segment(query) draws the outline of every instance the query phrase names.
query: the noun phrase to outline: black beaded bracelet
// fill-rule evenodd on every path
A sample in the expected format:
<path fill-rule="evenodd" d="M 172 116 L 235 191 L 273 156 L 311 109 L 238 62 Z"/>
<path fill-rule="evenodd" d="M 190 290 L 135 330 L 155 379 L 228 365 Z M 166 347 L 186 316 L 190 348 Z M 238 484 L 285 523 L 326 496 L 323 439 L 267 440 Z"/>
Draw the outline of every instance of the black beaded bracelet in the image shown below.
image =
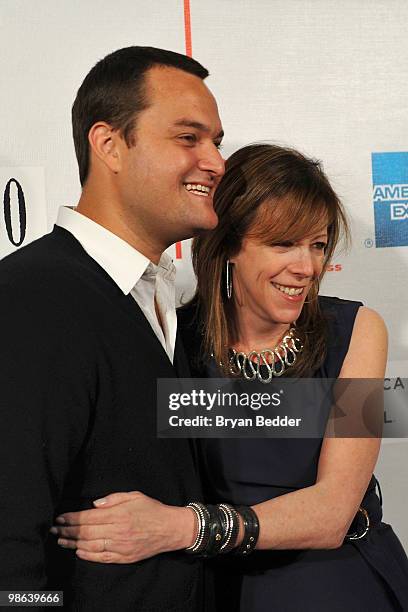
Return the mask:
<path fill-rule="evenodd" d="M 197 535 L 193 544 L 185 549 L 187 553 L 194 554 L 198 554 L 206 558 L 214 556 L 219 552 L 221 547 L 226 539 L 226 529 L 223 522 L 223 514 L 219 507 L 212 505 L 205 505 L 199 502 L 190 502 L 187 507 L 190 507 L 196 515 L 197 523 Z"/>
<path fill-rule="evenodd" d="M 201 553 L 202 556 L 206 558 L 212 557 L 218 554 L 222 545 L 225 536 L 224 535 L 223 525 L 221 512 L 217 506 L 213 505 L 207 505 L 206 507 L 210 516 L 209 525 L 209 536 L 207 545 Z"/>
<path fill-rule="evenodd" d="M 258 540 L 259 534 L 259 523 L 258 518 L 253 509 L 248 506 L 239 506 L 235 509 L 242 517 L 244 525 L 244 534 L 243 539 L 240 545 L 236 550 L 236 554 L 247 556 L 249 554 L 254 550 Z"/>

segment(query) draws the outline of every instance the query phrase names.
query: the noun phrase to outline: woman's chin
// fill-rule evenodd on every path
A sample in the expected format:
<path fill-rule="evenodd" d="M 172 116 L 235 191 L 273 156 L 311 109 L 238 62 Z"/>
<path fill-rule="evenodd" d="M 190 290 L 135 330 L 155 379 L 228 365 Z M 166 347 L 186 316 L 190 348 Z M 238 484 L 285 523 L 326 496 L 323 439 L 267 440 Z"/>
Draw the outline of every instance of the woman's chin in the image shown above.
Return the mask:
<path fill-rule="evenodd" d="M 303 301 L 301 304 L 297 304 L 289 307 L 283 308 L 277 308 L 270 312 L 271 322 L 281 324 L 285 324 L 289 325 L 295 322 L 299 317 L 301 313 L 303 306 Z"/>

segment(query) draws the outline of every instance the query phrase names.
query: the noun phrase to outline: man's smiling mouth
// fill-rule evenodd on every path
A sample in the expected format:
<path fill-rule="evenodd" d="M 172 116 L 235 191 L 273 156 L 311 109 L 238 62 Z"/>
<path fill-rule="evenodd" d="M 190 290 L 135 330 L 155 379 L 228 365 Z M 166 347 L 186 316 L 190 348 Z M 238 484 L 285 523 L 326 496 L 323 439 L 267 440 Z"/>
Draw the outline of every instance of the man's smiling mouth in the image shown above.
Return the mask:
<path fill-rule="evenodd" d="M 202 196 L 207 197 L 209 196 L 211 190 L 210 187 L 203 185 L 199 183 L 185 183 L 184 186 L 186 190 L 193 194 Z"/>

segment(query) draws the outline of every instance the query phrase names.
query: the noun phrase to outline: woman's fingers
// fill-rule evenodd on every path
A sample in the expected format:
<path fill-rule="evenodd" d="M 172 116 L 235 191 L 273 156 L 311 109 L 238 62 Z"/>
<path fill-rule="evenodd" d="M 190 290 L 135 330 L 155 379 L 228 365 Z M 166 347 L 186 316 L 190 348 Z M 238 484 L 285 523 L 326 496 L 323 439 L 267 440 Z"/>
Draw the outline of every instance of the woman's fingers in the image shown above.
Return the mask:
<path fill-rule="evenodd" d="M 59 517 L 58 524 L 51 528 L 51 532 L 59 537 L 59 544 L 68 548 L 81 551 L 78 556 L 84 559 L 97 562 L 112 563 L 132 563 L 155 555 L 166 550 L 174 550 L 180 547 L 180 537 L 174 534 L 173 525 L 176 510 L 184 513 L 185 509 L 179 509 L 167 506 L 139 492 L 113 494 L 107 497 L 107 502 L 111 507 L 98 507 L 94 509 L 77 512 L 69 512 Z M 109 542 L 109 546 L 102 547 L 104 541 Z M 191 513 L 187 510 L 189 519 Z"/>
<path fill-rule="evenodd" d="M 110 533 L 107 533 L 109 526 L 107 525 L 95 526 L 75 526 L 69 527 L 55 526 L 50 529 L 51 533 L 63 538 L 78 540 L 78 539 L 89 540 L 93 540 L 103 538 L 103 536 L 110 537 Z"/>
<path fill-rule="evenodd" d="M 62 538 L 58 538 L 57 542 L 60 546 L 64 548 L 75 549 L 77 548 L 79 541 L 75 540 L 66 539 Z M 90 544 L 91 542 L 87 543 Z"/>
<path fill-rule="evenodd" d="M 140 495 L 140 491 L 133 491 L 131 492 L 123 492 L 113 493 L 106 496 L 98 499 L 93 502 L 95 506 L 107 508 L 130 500 Z"/>
<path fill-rule="evenodd" d="M 133 561 L 128 557 L 126 557 L 117 553 L 109 551 L 99 552 L 91 552 L 83 549 L 79 549 L 76 553 L 79 558 L 88 561 L 92 562 L 105 563 L 112 563 L 119 564 L 130 563 Z"/>
<path fill-rule="evenodd" d="M 61 547 L 68 548 L 73 550 L 77 549 L 82 551 L 96 553 L 113 552 L 123 557 L 128 557 L 133 554 L 132 562 L 134 561 L 139 551 L 139 547 L 134 544 L 130 545 L 127 541 L 112 540 L 107 538 L 102 538 L 91 540 L 83 540 L 79 539 L 77 540 L 65 538 L 58 538 L 57 542 Z"/>
<path fill-rule="evenodd" d="M 97 507 L 93 509 L 74 512 L 70 512 L 64 513 L 56 518 L 57 524 L 72 525 L 101 524 L 112 523 L 117 516 L 120 510 L 117 506 L 126 502 L 144 496 L 139 491 L 132 491 L 134 492 L 114 493 L 93 502 Z"/>
<path fill-rule="evenodd" d="M 96 509 L 73 512 L 64 513 L 56 518 L 56 522 L 60 525 L 91 525 L 106 524 L 111 522 L 111 518 L 112 510 L 103 508 L 104 509 Z"/>
<path fill-rule="evenodd" d="M 63 538 L 58 538 L 57 542 L 61 546 L 65 548 L 74 549 L 80 549 L 84 551 L 91 552 L 95 552 L 100 553 L 108 551 L 113 552 L 117 552 L 111 541 L 106 539 L 86 540 L 75 540 Z"/>

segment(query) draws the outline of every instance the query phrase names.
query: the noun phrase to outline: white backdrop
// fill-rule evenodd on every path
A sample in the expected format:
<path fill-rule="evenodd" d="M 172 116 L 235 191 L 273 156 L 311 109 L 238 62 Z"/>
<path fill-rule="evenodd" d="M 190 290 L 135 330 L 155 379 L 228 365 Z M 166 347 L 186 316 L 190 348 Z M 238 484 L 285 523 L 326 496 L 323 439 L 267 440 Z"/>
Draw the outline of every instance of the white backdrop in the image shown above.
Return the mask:
<path fill-rule="evenodd" d="M 339 254 L 323 286 L 323 293 L 359 300 L 381 312 L 390 332 L 390 352 L 387 376 L 391 379 L 387 393 L 402 393 L 398 378 L 408 378 L 408 211 L 403 191 L 392 227 L 396 246 L 380 247 L 384 234 L 383 219 L 374 219 L 372 153 L 408 152 L 408 42 L 406 34 L 408 7 L 406 0 L 305 0 L 149 0 L 118 0 L 114 2 L 64 0 L 2 0 L 0 7 L 0 128 L 0 208 L 7 185 L 10 196 L 11 236 L 0 209 L 0 257 L 13 250 L 19 241 L 17 194 L 16 179 L 23 188 L 27 218 L 24 244 L 51 229 L 60 205 L 76 203 L 80 192 L 70 126 L 70 108 L 78 87 L 91 66 L 110 51 L 133 44 L 157 46 L 185 53 L 184 8 L 191 8 L 192 54 L 212 72 L 207 82 L 217 97 L 225 131 L 225 156 L 246 143 L 262 140 L 291 145 L 324 161 L 324 167 L 347 208 L 352 220 L 353 244 L 350 254 Z M 385 519 L 393 523 L 408 549 L 408 530 L 404 511 L 408 503 L 407 465 L 408 446 L 404 440 L 385 441 L 376 472 L 381 481 L 385 499 Z M 381 157 L 376 184 L 408 184 L 408 154 L 399 157 L 396 171 L 388 156 Z M 179 294 L 191 293 L 192 281 L 188 243 L 182 243 L 182 258 L 177 261 Z M 377 205 L 390 217 L 390 202 Z"/>

